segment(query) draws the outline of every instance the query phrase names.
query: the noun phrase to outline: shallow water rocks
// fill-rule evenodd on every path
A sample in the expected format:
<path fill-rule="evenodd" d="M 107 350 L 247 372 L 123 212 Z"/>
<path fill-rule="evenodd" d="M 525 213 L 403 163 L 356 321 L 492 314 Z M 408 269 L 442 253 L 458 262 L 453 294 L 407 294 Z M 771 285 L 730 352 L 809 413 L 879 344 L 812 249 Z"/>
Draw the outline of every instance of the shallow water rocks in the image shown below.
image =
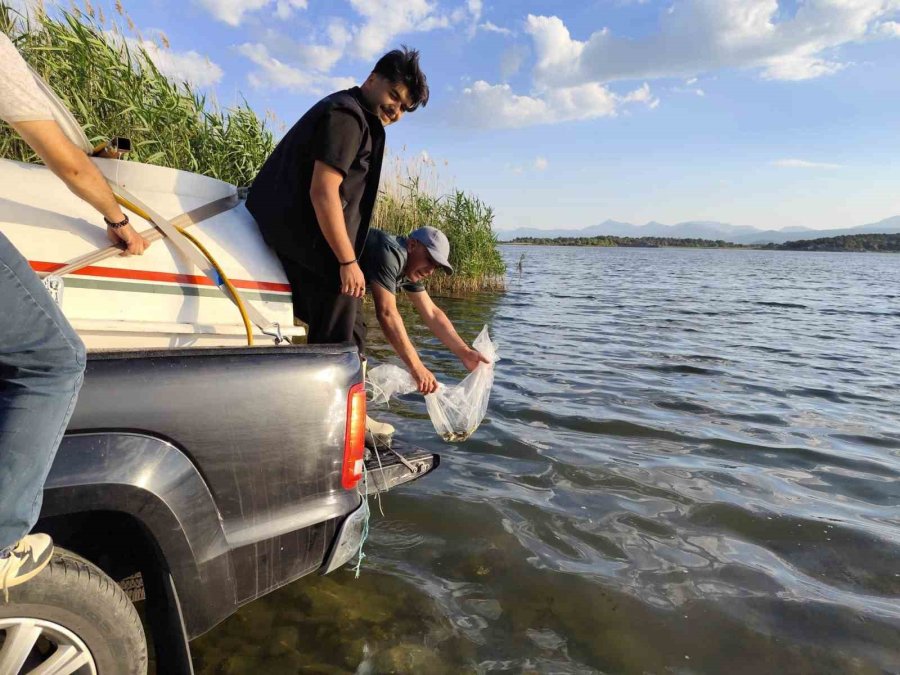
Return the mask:
<path fill-rule="evenodd" d="M 444 673 L 450 673 L 449 665 L 443 661 L 435 650 L 417 644 L 404 643 L 380 652 L 374 656 L 373 661 L 374 672 L 381 673 L 428 673 L 432 675 L 440 675 Z"/>
<path fill-rule="evenodd" d="M 497 620 L 501 615 L 503 610 L 500 604 L 497 600 L 489 599 L 470 599 L 463 602 L 464 607 L 473 613 L 490 620 Z"/>

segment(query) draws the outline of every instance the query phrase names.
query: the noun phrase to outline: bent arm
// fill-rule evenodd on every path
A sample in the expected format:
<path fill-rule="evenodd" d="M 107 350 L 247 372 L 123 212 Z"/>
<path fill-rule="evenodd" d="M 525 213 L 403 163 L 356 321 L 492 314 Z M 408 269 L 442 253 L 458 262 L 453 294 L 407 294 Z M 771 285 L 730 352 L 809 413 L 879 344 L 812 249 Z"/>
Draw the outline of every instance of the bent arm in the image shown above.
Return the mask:
<path fill-rule="evenodd" d="M 340 187 L 344 178 L 342 173 L 324 162 L 317 160 L 314 167 L 310 190 L 310 196 L 321 231 L 338 261 L 345 262 L 352 260 L 356 257 L 354 248 L 349 238 L 343 212 L 340 194 Z"/>
<path fill-rule="evenodd" d="M 412 292 L 408 293 L 412 303 L 432 333 L 471 371 L 480 363 L 490 363 L 490 361 L 479 352 L 466 344 L 458 334 L 449 318 L 433 301 L 425 290 L 418 292 Z"/>
<path fill-rule="evenodd" d="M 425 367 L 409 338 L 404 323 L 396 304 L 396 299 L 394 295 L 377 283 L 372 283 L 371 289 L 375 305 L 377 319 L 387 340 L 412 373 Z"/>
<path fill-rule="evenodd" d="M 432 300 L 426 290 L 418 292 L 409 292 L 408 296 L 425 323 L 434 335 L 458 358 L 462 358 L 470 348 L 458 334 L 449 318 Z"/>
<path fill-rule="evenodd" d="M 103 175 L 84 153 L 68 139 L 55 121 L 48 120 L 12 122 L 12 126 L 41 158 L 49 169 L 61 179 L 72 192 L 95 208 L 102 216 L 113 222 L 119 222 L 125 217 Z"/>

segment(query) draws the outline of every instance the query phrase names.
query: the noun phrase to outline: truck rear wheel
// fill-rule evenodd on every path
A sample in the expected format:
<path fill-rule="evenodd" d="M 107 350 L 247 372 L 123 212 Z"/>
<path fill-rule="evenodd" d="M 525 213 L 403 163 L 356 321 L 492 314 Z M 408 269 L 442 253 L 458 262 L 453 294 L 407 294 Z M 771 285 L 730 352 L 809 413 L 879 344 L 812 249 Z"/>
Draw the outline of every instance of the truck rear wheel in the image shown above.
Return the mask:
<path fill-rule="evenodd" d="M 3 603 L 0 595 L 0 674 L 26 674 L 34 671 L 66 675 L 144 675 L 147 671 L 147 646 L 139 615 L 125 593 L 111 578 L 90 562 L 66 550 L 57 547 L 51 562 L 36 578 L 10 589 L 10 603 Z"/>

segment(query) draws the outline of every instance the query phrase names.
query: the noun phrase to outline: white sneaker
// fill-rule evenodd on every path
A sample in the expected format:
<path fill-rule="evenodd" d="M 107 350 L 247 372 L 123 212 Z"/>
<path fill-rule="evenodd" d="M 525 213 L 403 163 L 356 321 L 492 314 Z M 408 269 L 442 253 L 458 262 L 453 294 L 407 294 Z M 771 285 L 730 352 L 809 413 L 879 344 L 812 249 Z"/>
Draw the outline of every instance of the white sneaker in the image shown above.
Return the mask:
<path fill-rule="evenodd" d="M 20 540 L 5 557 L 0 557 L 0 588 L 3 592 L 5 602 L 9 601 L 9 588 L 13 587 L 26 582 L 38 575 L 48 564 L 52 556 L 54 548 L 51 537 L 45 534 L 31 534 Z"/>
<path fill-rule="evenodd" d="M 379 422 L 367 416 L 366 419 L 366 445 L 376 448 L 386 447 L 390 448 L 392 437 L 395 431 L 394 426 L 388 423 Z"/>

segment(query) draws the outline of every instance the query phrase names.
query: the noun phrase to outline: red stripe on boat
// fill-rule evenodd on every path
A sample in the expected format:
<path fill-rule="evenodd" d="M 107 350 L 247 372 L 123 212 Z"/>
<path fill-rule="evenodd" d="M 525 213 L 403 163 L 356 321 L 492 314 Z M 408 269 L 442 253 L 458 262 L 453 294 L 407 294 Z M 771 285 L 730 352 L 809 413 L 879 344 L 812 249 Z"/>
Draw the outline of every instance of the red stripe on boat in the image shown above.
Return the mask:
<path fill-rule="evenodd" d="M 177 274 L 144 270 L 134 270 L 92 266 L 87 266 L 72 273 L 78 275 L 112 278 L 145 281 L 163 282 L 204 286 L 215 286 L 214 282 L 206 276 L 199 276 L 184 274 Z M 284 292 L 291 292 L 290 284 L 231 279 L 232 284 L 237 288 L 252 290 L 258 290 Z M 56 263 L 40 261 L 29 261 L 30 266 L 37 272 L 46 272 L 50 273 L 63 267 L 65 263 Z"/>

